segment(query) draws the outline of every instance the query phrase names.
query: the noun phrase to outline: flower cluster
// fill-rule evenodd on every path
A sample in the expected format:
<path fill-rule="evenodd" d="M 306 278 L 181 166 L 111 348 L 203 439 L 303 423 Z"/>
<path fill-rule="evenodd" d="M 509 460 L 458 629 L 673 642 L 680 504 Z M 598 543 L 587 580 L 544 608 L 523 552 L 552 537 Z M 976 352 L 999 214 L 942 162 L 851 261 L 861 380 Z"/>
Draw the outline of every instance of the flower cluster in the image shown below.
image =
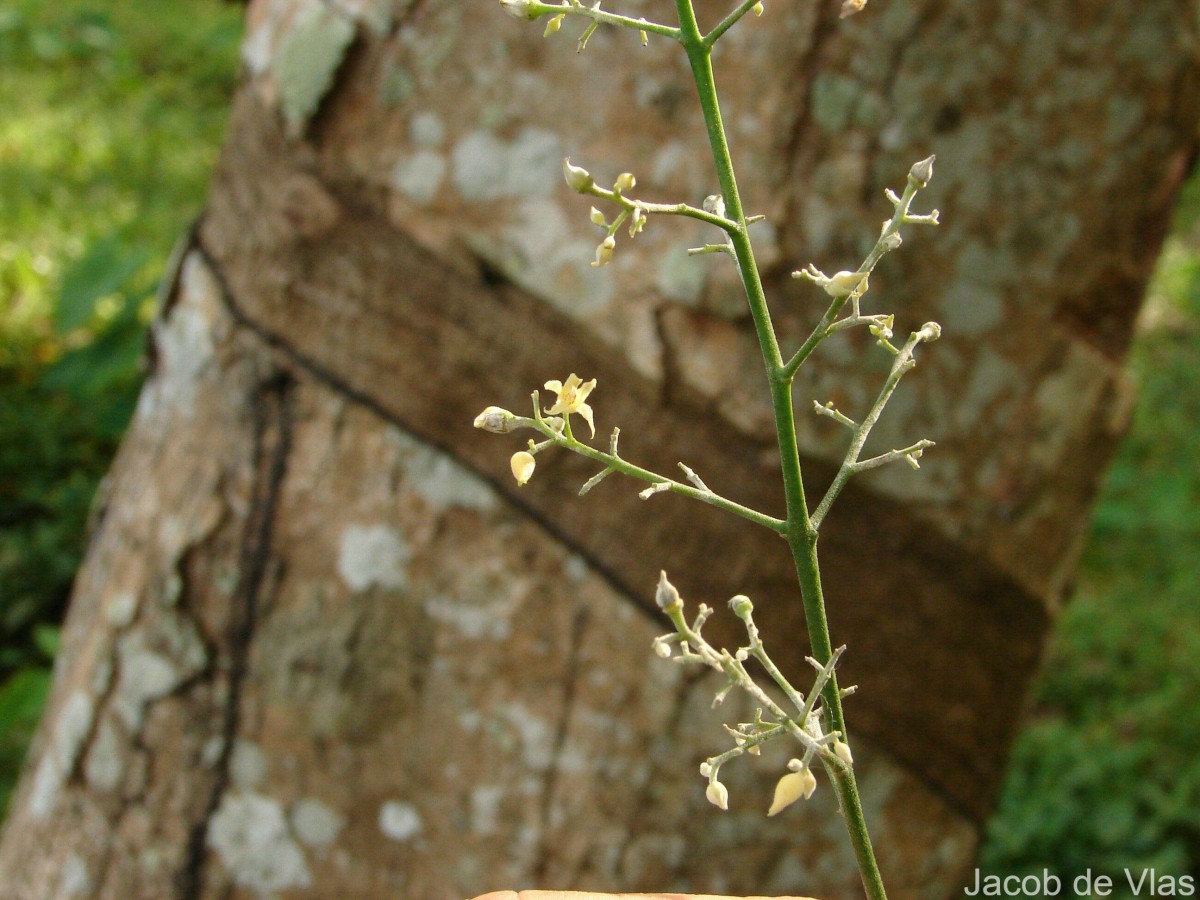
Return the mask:
<path fill-rule="evenodd" d="M 593 177 L 586 169 L 572 164 L 568 157 L 563 162 L 564 179 L 569 187 L 579 193 L 592 195 L 616 202 L 622 210 L 611 223 L 602 211 L 593 206 L 590 210 L 589 216 L 591 223 L 605 230 L 605 237 L 597 247 L 592 267 L 600 267 L 609 264 L 613 257 L 616 245 L 616 232 L 628 221 L 628 233 L 631 239 L 641 232 L 645 225 L 647 210 L 650 206 L 628 198 L 624 196 L 638 184 L 636 178 L 631 172 L 623 172 L 617 176 L 610 191 L 597 186 Z"/>
<path fill-rule="evenodd" d="M 729 808 L 729 789 L 718 779 L 721 765 L 743 754 L 758 756 L 762 744 L 777 737 L 788 735 L 799 741 L 804 748 L 803 756 L 788 761 L 789 772 L 778 780 L 767 816 L 774 816 L 798 800 L 810 798 L 818 785 L 811 766 L 814 758 L 837 770 L 851 771 L 854 757 L 839 732 L 825 732 L 822 725 L 824 713 L 820 695 L 830 681 L 844 648 L 840 648 L 823 667 L 810 658 L 817 675 L 807 694 L 794 689 L 768 655 L 753 619 L 753 603 L 743 594 L 729 599 L 729 608 L 745 625 L 749 642 L 732 653 L 712 647 L 700 633 L 713 610 L 703 603 L 691 624 L 684 617 L 684 600 L 663 571 L 656 588 L 655 602 L 674 624 L 674 630 L 655 639 L 652 646 L 657 656 L 680 663 L 697 663 L 714 669 L 724 675 L 725 682 L 715 695 L 714 706 L 719 705 L 734 687 L 744 690 L 762 704 L 753 721 L 725 727 L 733 739 L 734 748 L 702 762 L 699 773 L 708 780 L 706 799 L 723 811 Z M 790 714 L 755 682 L 743 663 L 753 657 L 772 678 L 796 711 Z M 772 720 L 764 719 L 764 709 L 772 716 Z"/>
<path fill-rule="evenodd" d="M 539 406 L 538 395 L 534 393 L 534 418 L 519 417 L 508 410 L 494 406 L 486 407 L 474 420 L 474 427 L 491 433 L 506 434 L 521 428 L 532 428 L 550 439 L 541 443 L 529 440 L 528 449 L 515 452 L 510 459 L 510 469 L 518 486 L 524 486 L 531 478 L 536 467 L 535 454 L 551 444 L 562 443 L 568 446 L 577 445 L 570 430 L 570 415 L 577 414 L 587 423 L 592 437 L 595 436 L 594 415 L 591 406 L 586 402 L 597 383 L 596 378 L 585 382 L 572 372 L 565 382 L 554 380 L 547 381 L 544 387 L 554 393 L 554 403 L 543 411 Z"/>

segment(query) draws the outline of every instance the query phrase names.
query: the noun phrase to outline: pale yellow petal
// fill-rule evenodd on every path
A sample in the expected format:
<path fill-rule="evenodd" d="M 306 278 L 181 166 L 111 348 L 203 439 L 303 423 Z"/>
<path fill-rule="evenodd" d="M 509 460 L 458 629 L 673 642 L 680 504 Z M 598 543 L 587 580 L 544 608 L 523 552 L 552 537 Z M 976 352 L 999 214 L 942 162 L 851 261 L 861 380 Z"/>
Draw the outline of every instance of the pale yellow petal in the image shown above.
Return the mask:
<path fill-rule="evenodd" d="M 593 410 L 587 403 L 580 403 L 577 410 L 580 415 L 587 423 L 591 433 L 591 437 L 595 438 L 595 428 L 593 418 Z"/>

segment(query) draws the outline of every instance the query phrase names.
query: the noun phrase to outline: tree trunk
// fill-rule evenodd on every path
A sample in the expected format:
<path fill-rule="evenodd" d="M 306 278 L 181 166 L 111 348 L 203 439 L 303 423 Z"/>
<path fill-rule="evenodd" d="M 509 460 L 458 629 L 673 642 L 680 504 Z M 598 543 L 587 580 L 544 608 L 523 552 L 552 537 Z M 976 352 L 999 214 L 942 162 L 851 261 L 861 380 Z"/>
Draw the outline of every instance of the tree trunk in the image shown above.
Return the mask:
<path fill-rule="evenodd" d="M 254 0 L 249 7 L 243 84 L 207 211 L 184 248 L 169 303 L 153 329 L 151 376 L 112 474 L 106 508 L 76 586 L 53 694 L 0 847 L 0 882 L 9 897 L 187 898 L 264 895 L 456 900 L 492 889 L 525 887 L 856 895 L 856 875 L 827 784 L 802 808 L 764 818 L 784 757 L 729 767 L 732 812 L 707 805 L 696 764 L 727 745 L 718 723 L 753 715 L 740 699 L 709 711 L 713 682 L 655 659 L 649 641 L 664 629 L 649 600 L 660 567 L 696 602 L 750 594 L 776 657 L 803 673 L 802 614 L 786 549 L 722 514 L 664 494 L 645 502 L 615 476 L 580 500 L 573 492 L 593 471 L 572 456 L 543 454 L 532 482 L 518 491 L 506 469 L 512 445 L 471 429 L 473 415 L 492 402 L 526 414 L 529 392 L 548 378 L 593 377 L 600 433 L 620 425 L 625 456 L 664 472 L 685 460 L 717 490 L 772 513 L 782 510 L 764 377 L 734 271 L 725 258 L 687 259 L 681 249 L 711 239 L 703 228 L 657 219 L 603 271 L 588 267 L 597 238 L 584 201 L 560 183 L 559 158 L 568 154 L 605 179 L 632 168 L 649 199 L 697 201 L 715 189 L 690 81 L 677 48 L 600 30 L 582 54 L 483 3 Z M 881 0 L 842 23 L 837 2 L 769 5 L 724 41 L 715 63 L 749 211 L 768 215 L 759 250 L 784 345 L 793 347 L 819 317 L 820 297 L 787 273 L 811 261 L 830 272 L 858 263 L 890 210 L 881 192 L 931 151 L 939 158 L 928 196 L 946 225 L 912 234 L 871 280 L 902 334 L 933 318 L 946 330 L 902 387 L 872 440 L 881 449 L 936 438 L 922 473 L 882 469 L 848 490 L 823 529 L 821 549 L 835 643 L 848 643 L 841 678 L 861 687 L 846 709 L 881 864 L 895 898 L 948 897 L 969 865 L 1041 643 L 1069 584 L 1090 503 L 1129 404 L 1118 373 L 1143 288 L 1197 141 L 1196 12 L 1185 0 L 1016 4 L 993 0 Z M 807 471 L 819 489 L 844 446 L 837 425 L 802 411 L 831 398 L 853 417 L 878 387 L 880 352 L 860 335 L 831 341 L 802 373 L 795 391 Z M 701 22 L 715 22 L 726 2 L 700 0 Z M 719 614 L 709 628 L 735 641 L 736 629 Z"/>

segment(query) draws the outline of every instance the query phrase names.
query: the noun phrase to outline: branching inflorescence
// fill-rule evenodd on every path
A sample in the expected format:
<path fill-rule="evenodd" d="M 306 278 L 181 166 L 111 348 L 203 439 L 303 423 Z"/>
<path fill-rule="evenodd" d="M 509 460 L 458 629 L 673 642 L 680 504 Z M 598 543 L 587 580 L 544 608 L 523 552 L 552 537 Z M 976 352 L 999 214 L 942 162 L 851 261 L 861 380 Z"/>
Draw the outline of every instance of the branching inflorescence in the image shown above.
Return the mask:
<path fill-rule="evenodd" d="M 903 192 L 885 191 L 893 209 L 872 249 L 857 268 L 828 276 L 811 264 L 792 276 L 818 284 L 830 299 L 827 308 L 807 339 L 787 358 L 781 353 L 752 249 L 749 226 L 763 217 L 744 214 L 726 141 L 710 60 L 712 45 L 748 12 L 763 13 L 762 3 L 742 0 L 706 34 L 699 28 L 691 0 L 675 0 L 679 25 L 670 26 L 615 14 L 572 0 L 549 4 L 531 0 L 499 0 L 512 16 L 533 20 L 549 16 L 544 35 L 553 36 L 569 17 L 586 22 L 576 47 L 581 51 L 600 24 L 632 29 L 646 42 L 651 34 L 678 42 L 688 56 L 706 126 L 720 190 L 699 205 L 650 203 L 635 197 L 636 177 L 626 171 L 608 188 L 601 187 L 587 170 L 564 159 L 563 176 L 572 190 L 598 199 L 610 212 L 591 207 L 590 221 L 604 232 L 591 265 L 604 266 L 612 260 L 622 227 L 634 239 L 651 216 L 681 216 L 701 220 L 722 232 L 720 240 L 689 250 L 689 255 L 728 254 L 738 267 L 757 334 L 772 400 L 785 488 L 786 514 L 782 519 L 756 510 L 713 492 L 696 472 L 680 461 L 681 480 L 644 469 L 619 455 L 619 429 L 613 428 L 606 451 L 574 436 L 572 416 L 579 416 L 595 439 L 594 415 L 588 400 L 597 384 L 572 374 L 565 380 L 544 383 L 554 400 L 545 407 L 538 391 L 532 393 L 532 417 L 489 406 L 475 419 L 475 427 L 501 434 L 527 429 L 538 435 L 512 456 L 511 469 L 519 487 L 534 474 L 537 454 L 555 446 L 582 455 L 601 467 L 578 491 L 582 497 L 613 472 L 647 483 L 639 496 L 647 500 L 662 492 L 676 493 L 713 505 L 769 529 L 789 542 L 805 609 L 814 676 L 806 691 L 794 687 L 769 656 L 755 624 L 750 598 L 738 594 L 728 604 L 747 630 L 747 643 L 733 652 L 711 646 L 701 632 L 713 609 L 702 603 L 689 623 L 681 596 L 663 572 L 656 591 L 656 604 L 671 621 L 673 630 L 655 639 L 653 649 L 664 660 L 710 667 L 723 676 L 714 706 L 735 688 L 748 692 L 760 706 L 753 721 L 726 727 L 734 746 L 700 764 L 708 800 L 723 810 L 729 803 L 728 791 L 718 777 L 722 766 L 739 755 L 756 755 L 764 742 L 790 736 L 801 748 L 777 784 L 769 816 L 816 790 L 813 762 L 820 762 L 837 795 L 867 894 L 873 900 L 886 897 L 863 817 L 841 702 L 855 689 L 838 687 L 836 669 L 845 647 L 831 647 L 816 553 L 818 529 L 851 476 L 900 460 L 916 468 L 933 441 L 922 439 L 909 446 L 861 459 L 870 432 L 902 377 L 915 366 L 917 346 L 940 337 L 939 325 L 927 322 L 897 346 L 893 341 L 894 315 L 862 311 L 870 276 L 884 255 L 902 245 L 902 226 L 938 223 L 938 213 L 916 214 L 910 209 L 917 194 L 933 178 L 933 156 L 912 165 Z M 812 402 L 814 412 L 846 427 L 851 435 L 847 451 L 832 484 L 814 508 L 807 503 L 801 472 L 792 399 L 794 374 L 827 336 L 860 326 L 868 329 L 876 344 L 892 357 L 891 368 L 874 402 L 858 422 L 828 403 Z M 787 701 L 781 704 L 759 684 L 744 664 L 754 658 Z M 862 10 L 867 0 L 843 0 L 842 16 Z"/>

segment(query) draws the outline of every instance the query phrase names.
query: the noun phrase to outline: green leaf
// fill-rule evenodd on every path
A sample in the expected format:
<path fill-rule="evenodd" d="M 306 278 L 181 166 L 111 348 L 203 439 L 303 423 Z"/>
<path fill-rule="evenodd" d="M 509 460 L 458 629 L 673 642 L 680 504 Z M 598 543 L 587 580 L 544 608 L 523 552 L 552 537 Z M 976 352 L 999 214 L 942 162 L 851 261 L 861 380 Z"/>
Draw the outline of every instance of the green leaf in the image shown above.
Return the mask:
<path fill-rule="evenodd" d="M 60 643 L 60 631 L 58 627 L 41 622 L 33 630 L 33 641 L 36 647 L 51 662 L 58 654 Z"/>
<path fill-rule="evenodd" d="M 118 238 L 110 236 L 90 246 L 81 258 L 68 267 L 63 275 L 56 304 L 55 326 L 58 333 L 62 335 L 87 325 L 94 315 L 96 303 L 102 298 L 121 291 L 129 280 L 146 261 L 144 250 L 131 250 L 123 246 Z"/>
<path fill-rule="evenodd" d="M 36 723 L 44 704 L 51 680 L 51 673 L 48 668 L 38 667 L 29 667 L 17 671 L 0 686 L 0 735 L 7 737 L 10 732 L 19 729 L 29 729 Z"/>

